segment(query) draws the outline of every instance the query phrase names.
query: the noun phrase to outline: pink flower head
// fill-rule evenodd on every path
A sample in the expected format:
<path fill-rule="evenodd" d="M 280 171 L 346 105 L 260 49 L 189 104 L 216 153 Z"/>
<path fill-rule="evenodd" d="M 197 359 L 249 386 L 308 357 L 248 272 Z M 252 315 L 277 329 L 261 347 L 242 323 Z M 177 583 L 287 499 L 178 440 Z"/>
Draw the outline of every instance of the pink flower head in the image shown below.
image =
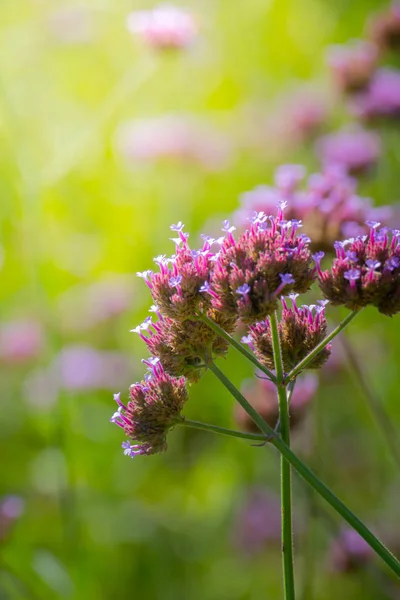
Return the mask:
<path fill-rule="evenodd" d="M 336 45 L 329 48 L 327 60 L 336 83 L 342 92 L 353 92 L 364 88 L 368 83 L 375 70 L 378 59 L 378 52 L 377 48 L 373 43 L 362 40 L 355 40 L 345 45 Z"/>
<path fill-rule="evenodd" d="M 330 552 L 331 562 L 334 570 L 340 572 L 352 572 L 364 566 L 372 560 L 374 556 L 374 552 L 369 545 L 357 532 L 350 528 L 343 528 L 338 536 L 332 544 Z"/>
<path fill-rule="evenodd" d="M 360 197 L 356 193 L 357 181 L 350 177 L 343 165 L 337 164 L 340 161 L 336 157 L 336 164 L 326 164 L 323 172 L 311 175 L 304 185 L 302 179 L 303 172 L 298 165 L 285 165 L 279 168 L 276 175 L 276 187 L 266 186 L 259 186 L 241 195 L 241 206 L 235 214 L 235 223 L 242 228 L 246 227 L 249 221 L 255 213 L 262 212 L 268 215 L 274 212 L 274 208 L 281 200 L 288 200 L 288 205 L 285 211 L 286 219 L 302 222 L 304 234 L 310 237 L 312 250 L 330 251 L 336 239 L 366 233 L 365 220 L 378 218 L 385 222 L 392 218 L 393 210 L 390 206 L 373 208 L 370 199 Z M 371 132 L 369 153 L 371 157 L 375 139 Z M 350 154 L 350 143 L 346 152 L 347 160 L 354 159 Z M 341 139 L 329 143 L 340 147 Z M 344 155 L 342 146 L 342 159 Z M 369 132 L 365 132 L 369 137 Z"/>
<path fill-rule="evenodd" d="M 291 295 L 292 307 L 288 307 L 286 300 L 282 298 L 283 311 L 278 326 L 280 335 L 282 356 L 285 371 L 288 372 L 293 368 L 304 358 L 325 338 L 327 330 L 327 324 L 325 316 L 325 303 L 320 303 L 315 306 L 305 306 L 297 307 L 295 295 Z M 275 368 L 273 352 L 271 328 L 269 317 L 264 321 L 257 323 L 249 328 L 251 346 L 256 356 L 262 364 L 271 369 Z M 312 369 L 321 367 L 329 357 L 332 345 L 328 344 L 312 361 L 307 368 Z"/>
<path fill-rule="evenodd" d="M 228 139 L 220 132 L 201 122 L 183 115 L 164 115 L 162 116 L 131 121 L 121 126 L 117 134 L 117 147 L 129 164 L 166 160 L 198 165 L 209 171 L 217 171 L 225 168 L 231 157 L 231 145 Z"/>
<path fill-rule="evenodd" d="M 316 146 L 317 152 L 323 164 L 337 165 L 344 168 L 348 173 L 356 175 L 361 174 L 369 170 L 376 165 L 381 153 L 380 137 L 376 133 L 359 128 L 352 128 L 339 131 L 323 137 L 319 139 Z"/>
<path fill-rule="evenodd" d="M 197 25 L 192 14 L 180 8 L 170 5 L 161 5 L 157 7 L 146 11 L 136 11 L 128 15 L 127 20 L 127 27 L 129 32 L 136 35 L 148 45 L 157 49 L 178 49 L 185 48 L 192 44 L 198 33 Z"/>
<path fill-rule="evenodd" d="M 400 71 L 392 68 L 380 68 L 375 73 L 368 87 L 362 93 L 355 95 L 352 101 L 351 107 L 357 116 L 367 120 L 381 117 L 396 118 L 400 118 Z"/>
<path fill-rule="evenodd" d="M 22 319 L 0 324 L 0 362 L 8 364 L 14 364 L 27 362 L 38 357 L 42 351 L 44 346 L 44 333 L 41 325 L 38 321 L 31 319 Z"/>
<path fill-rule="evenodd" d="M 270 426 L 275 428 L 279 417 L 279 409 L 275 385 L 260 373 L 258 377 L 245 383 L 243 387 L 242 391 L 246 398 L 250 403 Z M 298 377 L 294 389 L 290 402 L 290 423 L 291 429 L 295 429 L 301 424 L 307 413 L 311 402 L 318 388 L 318 379 L 312 372 Z M 258 432 L 257 427 L 244 409 L 239 404 L 235 404 L 235 419 L 242 430 Z M 251 334 L 249 340 L 251 344 Z"/>
<path fill-rule="evenodd" d="M 384 51 L 391 50 L 400 51 L 400 3 L 395 1 L 389 7 L 379 14 L 374 16 L 370 21 L 368 29 L 370 38 L 374 41 L 379 48 Z"/>
<path fill-rule="evenodd" d="M 383 314 L 391 316 L 400 311 L 400 247 L 399 242 L 400 234 L 399 230 L 392 230 L 385 227 L 379 229 L 380 223 L 368 220 L 369 234 L 335 243 L 336 256 L 330 270 L 324 270 L 318 268 L 319 285 L 325 297 L 334 305 L 343 305 L 352 310 L 358 309 L 368 305 L 373 305 Z"/>
<path fill-rule="evenodd" d="M 159 360 L 147 361 L 150 369 L 149 377 L 139 383 L 133 384 L 130 388 L 129 397 L 125 405 L 119 395 L 115 393 L 114 398 L 118 405 L 118 409 L 111 418 L 111 422 L 115 423 L 125 431 L 129 441 L 123 442 L 124 454 L 133 457 L 137 455 L 151 455 L 167 449 L 166 436 L 169 430 L 182 418 L 180 413 L 188 397 L 185 378 L 173 378 L 164 372 Z"/>
<path fill-rule="evenodd" d="M 247 554 L 253 555 L 261 551 L 271 545 L 279 545 L 281 532 L 280 505 L 279 497 L 272 493 L 261 488 L 252 488 L 247 491 L 242 505 L 236 517 L 235 532 L 235 542 L 238 549 Z"/>

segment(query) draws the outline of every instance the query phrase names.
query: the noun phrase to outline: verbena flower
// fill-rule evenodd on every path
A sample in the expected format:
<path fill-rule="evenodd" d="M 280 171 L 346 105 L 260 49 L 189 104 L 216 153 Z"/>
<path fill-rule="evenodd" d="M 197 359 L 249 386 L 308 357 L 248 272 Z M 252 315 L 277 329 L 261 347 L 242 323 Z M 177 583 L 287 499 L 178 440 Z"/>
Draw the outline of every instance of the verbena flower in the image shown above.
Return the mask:
<path fill-rule="evenodd" d="M 192 14 L 178 7 L 170 5 L 161 5 L 150 10 L 136 11 L 128 15 L 126 24 L 129 31 L 138 36 L 148 45 L 158 49 L 178 49 L 187 47 L 193 42 L 197 35 L 197 26 Z"/>
<path fill-rule="evenodd" d="M 159 358 L 166 372 L 174 376 L 185 376 L 191 381 L 197 381 L 204 372 L 208 360 L 216 357 L 225 355 L 228 349 L 228 345 L 226 341 L 215 333 L 208 325 L 199 320 L 187 319 L 183 321 L 164 317 L 160 313 L 158 321 L 142 328 L 137 332 L 145 343 L 151 355 Z M 222 315 L 209 311 L 214 321 L 228 331 L 233 331 L 234 321 L 224 321 Z"/>
<path fill-rule="evenodd" d="M 313 250 L 331 251 L 335 240 L 368 232 L 364 222 L 369 219 L 388 221 L 393 216 L 393 210 L 390 206 L 372 207 L 371 200 L 357 195 L 357 182 L 349 176 L 345 169 L 336 164 L 325 166 L 324 172 L 312 174 L 303 186 L 304 169 L 296 165 L 284 165 L 276 171 L 276 186 L 260 186 L 241 195 L 241 207 L 235 214 L 235 223 L 242 228 L 246 226 L 252 213 L 262 211 L 269 216 L 278 202 L 284 200 L 288 202 L 285 214 L 287 220 L 301 220 L 304 226 L 302 230 L 311 239 L 310 246 Z"/>
<path fill-rule="evenodd" d="M 327 324 L 325 316 L 325 302 L 321 301 L 316 306 L 305 306 L 297 307 L 295 294 L 291 295 L 292 307 L 288 307 L 286 300 L 282 298 L 283 311 L 278 324 L 283 364 L 285 372 L 289 372 L 304 358 L 325 338 L 327 330 Z M 255 324 L 249 328 L 249 345 L 260 362 L 271 370 L 275 368 L 270 319 L 266 320 Z M 321 367 L 329 357 L 332 345 L 328 344 L 309 364 L 306 368 L 313 369 Z"/>
<path fill-rule="evenodd" d="M 369 545 L 357 532 L 350 528 L 343 528 L 331 545 L 330 554 L 331 563 L 334 571 L 345 573 L 353 572 L 367 565 L 374 558 L 374 553 Z"/>
<path fill-rule="evenodd" d="M 344 45 L 336 45 L 329 47 L 327 57 L 327 62 L 331 70 L 335 82 L 341 91 L 347 93 L 357 91 L 364 88 L 369 82 L 375 70 L 378 59 L 378 50 L 374 43 L 363 40 L 354 40 Z"/>
<path fill-rule="evenodd" d="M 391 118 L 398 119 L 400 116 L 400 71 L 392 68 L 380 68 L 375 73 L 366 89 L 361 93 L 356 95 L 352 98 L 351 107 L 353 111 L 357 116 L 366 120 L 372 120 L 378 118 Z"/>
<path fill-rule="evenodd" d="M 352 128 L 343 130 L 321 137 L 317 142 L 316 147 L 317 153 L 324 165 L 336 165 L 343 168 L 346 172 L 355 175 L 359 175 L 367 172 L 376 165 L 381 153 L 381 145 L 379 136 L 374 132 L 365 130 L 361 128 Z"/>
<path fill-rule="evenodd" d="M 241 391 L 250 403 L 270 426 L 274 428 L 278 422 L 279 414 L 279 407 L 277 397 L 276 386 L 260 373 L 260 376 L 253 380 L 246 381 Z M 297 378 L 294 390 L 291 398 L 289 410 L 290 416 L 290 425 L 291 429 L 295 429 L 303 420 L 307 414 L 310 405 L 318 387 L 318 379 L 313 373 L 308 373 Z M 252 432 L 259 432 L 258 428 L 241 405 L 235 404 L 235 419 L 241 429 Z"/>
<path fill-rule="evenodd" d="M 379 222 L 368 222 L 370 229 L 369 235 L 352 238 L 335 244 L 336 256 L 330 270 L 323 270 L 317 261 L 319 285 L 325 297 L 334 305 L 343 305 L 352 310 L 356 310 L 368 305 L 373 305 L 383 314 L 391 316 L 400 311 L 400 250 L 399 241 L 400 231 L 386 228 L 379 228 Z"/>
<path fill-rule="evenodd" d="M 253 487 L 246 490 L 242 502 L 235 519 L 234 528 L 234 536 L 235 544 L 239 551 L 251 556 L 263 551 L 273 545 L 279 546 L 281 535 L 281 513 L 279 497 L 274 493 L 266 489 L 259 487 Z"/>
<path fill-rule="evenodd" d="M 368 29 L 369 36 L 381 50 L 400 50 L 400 2 L 393 2 L 388 8 L 373 17 L 370 21 Z"/>
<path fill-rule="evenodd" d="M 224 228 L 228 232 L 221 245 L 220 251 L 214 259 L 211 280 L 211 304 L 215 311 L 229 318 L 239 317 L 244 323 L 252 323 L 270 314 L 275 310 L 278 300 L 283 294 L 291 291 L 304 292 L 310 288 L 315 276 L 311 261 L 308 238 L 297 233 L 302 226 L 301 221 L 284 219 L 283 212 L 286 204 L 282 201 L 276 217 L 260 212 L 253 215 L 249 228 L 236 241 L 228 222 Z"/>
<path fill-rule="evenodd" d="M 125 455 L 133 457 L 137 455 L 149 455 L 164 451 L 167 447 L 166 437 L 169 430 L 181 419 L 181 411 L 188 398 L 185 377 L 174 378 L 165 373 L 158 359 L 146 361 L 149 367 L 148 376 L 142 382 L 133 384 L 130 388 L 128 401 L 124 404 L 120 398 L 120 394 L 115 394 L 114 398 L 118 405 L 118 409 L 110 419 L 124 430 L 128 438 L 122 445 Z"/>

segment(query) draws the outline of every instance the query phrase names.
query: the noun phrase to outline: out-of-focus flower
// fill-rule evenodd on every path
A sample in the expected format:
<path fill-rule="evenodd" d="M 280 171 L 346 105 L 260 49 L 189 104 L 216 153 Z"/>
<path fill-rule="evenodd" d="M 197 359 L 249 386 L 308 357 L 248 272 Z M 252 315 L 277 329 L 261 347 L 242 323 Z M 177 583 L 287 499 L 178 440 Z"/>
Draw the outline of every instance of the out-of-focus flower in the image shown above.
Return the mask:
<path fill-rule="evenodd" d="M 392 68 L 380 68 L 375 73 L 366 89 L 362 92 L 353 96 L 350 107 L 356 116 L 368 120 L 381 117 L 396 118 L 400 118 L 400 71 Z"/>
<path fill-rule="evenodd" d="M 66 6 L 56 9 L 50 16 L 48 25 L 51 35 L 59 42 L 65 44 L 80 44 L 90 42 L 93 38 L 93 14 L 91 10 L 88 6 Z"/>
<path fill-rule="evenodd" d="M 114 395 L 118 408 L 111 418 L 111 422 L 115 423 L 124 430 L 129 440 L 122 443 L 124 454 L 133 457 L 137 455 L 150 455 L 166 450 L 167 446 L 166 437 L 169 430 L 179 421 L 183 419 L 180 413 L 188 398 L 185 377 L 173 378 L 164 372 L 159 359 L 151 359 L 145 362 L 149 367 L 149 373 L 143 382 L 133 384 L 130 388 L 129 398 L 126 405 L 121 401 L 119 393 Z"/>
<path fill-rule="evenodd" d="M 0 543 L 5 540 L 13 525 L 23 513 L 25 508 L 25 502 L 20 496 L 14 495 L 8 495 L 0 498 Z"/>
<path fill-rule="evenodd" d="M 90 285 L 73 287 L 62 295 L 59 300 L 60 327 L 71 332 L 81 332 L 90 329 L 107 320 L 115 317 L 128 310 L 132 303 L 135 293 L 135 282 L 129 277 L 118 275 L 112 275 Z"/>
<path fill-rule="evenodd" d="M 281 298 L 283 308 L 281 317 L 278 323 L 278 327 L 281 343 L 282 360 L 285 372 L 289 372 L 293 368 L 304 358 L 325 338 L 327 330 L 327 324 L 325 316 L 325 309 L 326 301 L 320 301 L 316 306 L 305 306 L 297 307 L 296 302 L 297 294 L 291 294 L 292 308 L 288 308 L 285 299 Z M 270 369 L 275 369 L 274 361 L 270 317 L 265 320 L 249 327 L 249 335 L 245 340 L 261 363 Z M 312 369 L 320 368 L 330 356 L 331 345 L 329 343 L 309 364 L 307 368 Z"/>
<path fill-rule="evenodd" d="M 393 2 L 390 7 L 389 7 L 379 14 L 374 16 L 370 21 L 368 29 L 370 38 L 383 50 L 400 50 L 400 2 Z"/>
<path fill-rule="evenodd" d="M 345 573 L 353 572 L 363 567 L 373 559 L 375 553 L 367 543 L 357 532 L 350 528 L 344 528 L 333 542 L 330 551 L 330 561 L 332 566 L 335 571 Z"/>
<path fill-rule="evenodd" d="M 356 310 L 368 305 L 373 305 L 383 314 L 391 316 L 400 311 L 400 247 L 399 242 L 400 230 L 392 230 L 386 227 L 379 229 L 380 222 L 368 222 L 370 229 L 369 234 L 335 243 L 336 257 L 333 262 L 331 270 L 322 270 L 320 264 L 320 258 L 316 259 L 318 274 L 319 285 L 325 297 L 334 305 L 343 305 L 352 310 Z"/>
<path fill-rule="evenodd" d="M 276 387 L 272 382 L 266 379 L 261 375 L 254 380 L 249 380 L 243 387 L 242 392 L 246 398 L 250 403 L 270 426 L 274 428 L 276 426 L 279 416 L 279 407 L 277 398 Z M 318 379 L 313 373 L 308 373 L 298 378 L 290 401 L 290 423 L 291 429 L 295 429 L 303 420 L 307 413 L 307 410 L 318 388 Z M 238 403 L 235 406 L 235 418 L 240 428 L 246 431 L 250 431 L 259 432 L 258 428 L 242 407 Z"/>
<path fill-rule="evenodd" d="M 345 45 L 339 45 L 331 46 L 328 50 L 327 62 L 331 70 L 336 83 L 341 91 L 347 93 L 357 91 L 364 88 L 369 82 L 375 70 L 378 59 L 378 50 L 374 43 L 362 40 L 355 40 Z"/>
<path fill-rule="evenodd" d="M 303 232 L 311 238 L 311 248 L 315 251 L 332 251 L 335 240 L 361 234 L 367 231 L 365 220 L 380 220 L 386 222 L 393 218 L 393 208 L 389 206 L 373 207 L 370 200 L 356 195 L 357 182 L 348 175 L 342 167 L 330 165 L 321 173 L 311 175 L 302 189 L 300 185 L 302 172 L 298 165 L 284 165 L 276 172 L 276 186 L 259 186 L 241 195 L 241 205 L 234 215 L 235 223 L 242 228 L 246 227 L 254 212 L 273 213 L 278 202 L 287 200 L 286 219 L 300 221 L 304 224 Z"/>
<path fill-rule="evenodd" d="M 216 171 L 223 169 L 229 164 L 232 154 L 232 147 L 228 139 L 221 133 L 213 129 L 208 125 L 193 118 L 179 115 L 163 115 L 163 116 L 137 120 L 126 123 L 120 126 L 116 138 L 117 148 L 128 164 L 169 160 L 199 165 L 207 170 Z"/>
<path fill-rule="evenodd" d="M 0 363 L 13 364 L 28 362 L 38 357 L 42 351 L 44 346 L 44 333 L 41 324 L 36 320 L 27 318 L 7 322 L 0 324 Z"/>
<path fill-rule="evenodd" d="M 196 22 L 192 14 L 180 8 L 170 5 L 161 5 L 148 11 L 135 11 L 128 15 L 126 23 L 129 32 L 137 36 L 148 45 L 157 49 L 179 49 L 188 47 L 194 41 L 198 34 L 198 30 Z"/>
<path fill-rule="evenodd" d="M 351 129 L 346 129 L 324 136 L 317 141 L 316 148 L 317 153 L 324 165 L 337 165 L 344 168 L 349 173 L 355 175 L 359 175 L 368 171 L 376 165 L 381 153 L 380 137 L 376 133 L 359 128 L 353 128 Z"/>
<path fill-rule="evenodd" d="M 54 374 L 60 388 L 73 391 L 93 389 L 112 389 L 124 382 L 129 381 L 131 372 L 130 361 L 126 356 L 118 352 L 106 351 L 100 351 L 83 344 L 77 344 L 64 347 L 57 356 L 51 366 L 51 370 Z"/>
<path fill-rule="evenodd" d="M 245 143 L 250 148 L 275 159 L 280 158 L 284 153 L 308 140 L 318 133 L 328 118 L 330 111 L 329 103 L 322 90 L 307 87 L 298 88 L 278 98 L 275 107 L 256 107 L 250 114 Z"/>
<path fill-rule="evenodd" d="M 258 553 L 272 545 L 279 545 L 281 533 L 280 500 L 277 495 L 262 488 L 256 487 L 248 490 L 245 497 L 242 505 L 235 518 L 234 537 L 235 545 L 241 552 L 251 555 Z"/>

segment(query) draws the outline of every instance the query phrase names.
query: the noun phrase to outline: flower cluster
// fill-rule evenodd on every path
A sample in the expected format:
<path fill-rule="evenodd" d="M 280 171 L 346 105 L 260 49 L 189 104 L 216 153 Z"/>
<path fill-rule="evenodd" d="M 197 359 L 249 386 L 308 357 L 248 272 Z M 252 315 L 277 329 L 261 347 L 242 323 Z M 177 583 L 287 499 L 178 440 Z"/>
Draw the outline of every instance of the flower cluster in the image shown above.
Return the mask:
<path fill-rule="evenodd" d="M 275 428 L 279 417 L 279 408 L 275 385 L 270 381 L 260 374 L 255 380 L 251 380 L 244 385 L 242 391 L 246 398 L 250 403 L 270 426 Z M 293 431 L 304 419 L 307 413 L 318 386 L 318 378 L 312 373 L 307 373 L 306 375 L 300 376 L 296 379 L 296 384 L 291 397 L 289 410 L 290 414 L 290 426 Z M 252 432 L 258 432 L 258 429 L 246 411 L 238 403 L 235 407 L 235 419 L 241 429 Z"/>
<path fill-rule="evenodd" d="M 344 305 L 354 311 L 368 305 L 376 306 L 380 312 L 390 317 L 400 311 L 400 247 L 399 243 L 400 231 L 390 229 L 386 227 L 379 228 L 380 222 L 368 222 L 370 229 L 369 234 L 335 243 L 336 256 L 330 270 L 322 270 L 320 265 L 321 255 L 316 256 L 319 284 L 324 295 L 333 305 Z"/>
<path fill-rule="evenodd" d="M 285 372 L 289 372 L 319 344 L 325 338 L 327 330 L 327 324 L 325 316 L 325 309 L 326 301 L 319 301 L 317 305 L 296 307 L 296 294 L 291 294 L 292 308 L 288 307 L 286 300 L 282 297 L 282 304 L 283 308 L 281 318 L 278 324 L 278 329 L 280 337 L 282 359 Z M 244 337 L 242 341 L 248 344 L 260 362 L 270 369 L 274 369 L 274 359 L 271 326 L 270 319 L 268 318 L 264 321 L 257 323 L 249 328 L 249 335 Z M 329 343 L 309 364 L 307 368 L 314 369 L 321 367 L 330 356 L 331 346 Z"/>
<path fill-rule="evenodd" d="M 164 451 L 167 447 L 166 436 L 168 432 L 178 421 L 182 420 L 181 411 L 188 397 L 185 377 L 173 378 L 164 371 L 159 360 L 152 360 L 146 361 L 150 369 L 144 381 L 133 384 L 130 388 L 128 401 L 125 405 L 120 398 L 120 394 L 115 394 L 114 398 L 118 405 L 118 409 L 110 419 L 123 429 L 129 440 L 122 443 L 124 454 L 133 457 L 137 455 L 149 455 Z"/>
<path fill-rule="evenodd" d="M 393 214 L 390 206 L 373 207 L 369 199 L 360 197 L 356 193 L 357 182 L 347 174 L 343 166 L 344 159 L 349 160 L 350 148 L 345 148 L 342 152 L 341 166 L 327 166 L 323 172 L 311 175 L 303 187 L 301 183 L 305 176 L 305 169 L 299 165 L 284 165 L 278 168 L 275 177 L 276 186 L 260 186 L 241 195 L 241 206 L 234 216 L 239 226 L 243 227 L 253 211 L 262 211 L 269 215 L 278 201 L 288 200 L 288 206 L 285 217 L 290 220 L 301 220 L 304 226 L 304 231 L 311 239 L 311 248 L 316 251 L 322 250 L 328 252 L 332 249 L 333 243 L 337 240 L 367 232 L 365 220 L 389 220 Z M 371 159 L 367 156 L 357 158 L 359 166 L 361 160 Z"/>
<path fill-rule="evenodd" d="M 400 2 L 394 2 L 390 7 L 372 18 L 369 25 L 369 36 L 382 51 L 393 50 L 400 51 Z"/>
<path fill-rule="evenodd" d="M 362 40 L 355 40 L 345 45 L 336 45 L 329 48 L 327 55 L 327 61 L 336 83 L 342 92 L 349 93 L 365 88 L 375 70 L 378 59 L 378 50 L 374 43 Z"/>
<path fill-rule="evenodd" d="M 372 78 L 368 87 L 363 91 L 352 98 L 350 106 L 355 114 L 357 116 L 366 120 L 371 120 L 379 118 L 400 118 L 400 71 L 392 68 L 380 68 L 375 73 Z"/>
<path fill-rule="evenodd" d="M 347 172 L 352 175 L 360 175 L 370 170 L 376 165 L 381 153 L 380 137 L 374 132 L 354 127 L 346 129 L 321 137 L 316 144 L 317 152 L 323 164 L 327 165 L 336 165 L 343 168 Z"/>
<path fill-rule="evenodd" d="M 245 323 L 250 324 L 265 317 L 276 309 L 278 300 L 284 293 L 292 292 L 304 293 L 309 289 L 315 278 L 315 272 L 312 264 L 309 246 L 310 240 L 305 234 L 298 235 L 297 231 L 302 225 L 301 221 L 284 219 L 283 211 L 287 203 L 282 201 L 276 217 L 267 215 L 262 212 L 255 213 L 251 220 L 250 226 L 236 241 L 231 232 L 235 229 L 227 221 L 224 226 L 228 234 L 222 243 L 220 251 L 214 263 L 210 286 L 208 290 L 211 296 L 211 305 L 217 312 L 233 318 L 239 318 Z"/>
<path fill-rule="evenodd" d="M 184 48 L 190 45 L 196 37 L 197 33 L 197 26 L 193 17 L 191 14 L 177 7 L 165 5 L 146 11 L 136 11 L 127 16 L 127 27 L 129 31 L 142 39 L 145 43 L 154 48 L 163 50 Z"/>

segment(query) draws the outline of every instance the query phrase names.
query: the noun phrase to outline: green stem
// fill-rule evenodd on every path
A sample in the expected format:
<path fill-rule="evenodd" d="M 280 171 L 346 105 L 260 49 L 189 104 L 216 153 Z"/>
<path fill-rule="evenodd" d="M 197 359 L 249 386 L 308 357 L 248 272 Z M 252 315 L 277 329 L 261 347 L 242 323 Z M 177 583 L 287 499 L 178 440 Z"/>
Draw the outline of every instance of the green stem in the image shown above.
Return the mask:
<path fill-rule="evenodd" d="M 286 382 L 291 380 L 298 375 L 301 371 L 305 369 L 310 362 L 325 348 L 327 344 L 335 338 L 340 332 L 344 330 L 351 321 L 359 314 L 362 309 L 357 310 L 353 311 L 323 340 L 301 361 L 299 362 L 297 366 L 293 368 L 285 378 Z"/>
<path fill-rule="evenodd" d="M 366 375 L 359 361 L 356 353 L 349 339 L 344 335 L 341 339 L 341 343 L 348 360 L 348 366 L 355 376 L 354 378 L 365 397 L 368 403 L 370 410 L 383 434 L 393 459 L 397 466 L 400 467 L 400 455 L 397 431 L 381 400 L 376 394 L 366 379 Z"/>
<path fill-rule="evenodd" d="M 189 420 L 185 418 L 185 419 L 176 423 L 178 425 L 194 428 L 228 436 L 233 437 L 249 440 L 261 442 L 265 442 L 267 436 L 259 434 L 255 434 L 233 430 L 225 428 L 210 424 L 197 421 Z"/>
<path fill-rule="evenodd" d="M 381 558 L 400 579 L 400 563 L 395 557 L 346 505 L 319 479 L 308 466 L 299 459 L 285 443 L 262 418 L 214 363 L 207 365 L 213 373 L 232 394 L 237 401 L 238 401 L 275 447 L 310 486 L 360 535 Z"/>
<path fill-rule="evenodd" d="M 295 588 L 293 564 L 292 514 L 291 481 L 291 467 L 289 462 L 281 455 L 281 508 L 282 530 L 282 551 L 284 582 L 284 595 L 286 600 L 294 600 L 295 596 Z M 282 382 L 284 373 L 277 318 L 276 313 L 273 313 L 270 318 L 272 342 L 277 380 L 277 388 L 279 407 L 280 431 L 282 439 L 286 445 L 290 448 L 290 423 L 288 405 L 288 400 L 285 386 Z"/>
<path fill-rule="evenodd" d="M 266 367 L 261 364 L 254 355 L 250 352 L 241 344 L 230 335 L 226 332 L 217 324 L 208 317 L 203 314 L 199 316 L 200 321 L 201 320 L 209 326 L 216 333 L 223 338 L 232 346 L 239 352 L 248 360 L 254 364 L 259 370 L 266 374 L 269 379 L 274 382 L 276 381 L 275 375 Z"/>

